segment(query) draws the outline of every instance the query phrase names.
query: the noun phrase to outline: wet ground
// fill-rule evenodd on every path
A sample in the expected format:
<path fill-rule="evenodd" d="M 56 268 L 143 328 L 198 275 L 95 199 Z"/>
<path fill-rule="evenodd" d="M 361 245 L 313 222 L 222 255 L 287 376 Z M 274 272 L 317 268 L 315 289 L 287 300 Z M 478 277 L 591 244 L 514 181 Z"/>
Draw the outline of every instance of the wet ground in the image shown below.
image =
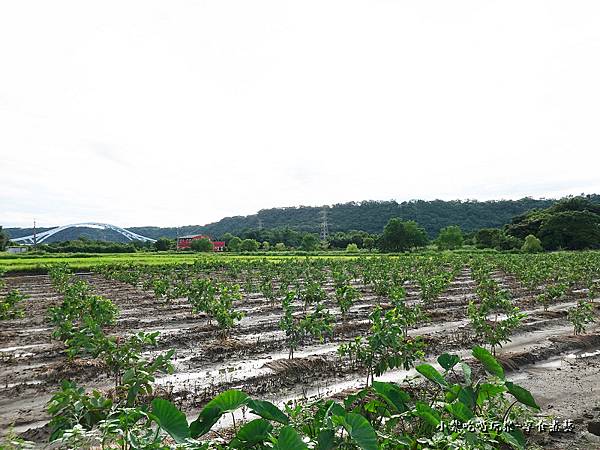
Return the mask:
<path fill-rule="evenodd" d="M 336 317 L 335 336 L 325 343 L 308 342 L 295 352 L 294 360 L 289 361 L 283 333 L 277 327 L 282 310 L 257 294 L 249 295 L 235 306 L 246 314 L 229 338 L 223 339 L 203 315 L 193 315 L 186 298 L 166 304 L 140 289 L 92 274 L 79 275 L 92 284 L 96 292 L 113 300 L 121 310 L 118 323 L 109 333 L 126 334 L 138 331 L 161 331 L 160 350 L 176 348 L 175 373 L 157 379 L 157 391 L 168 395 L 192 417 L 213 396 L 225 389 L 237 388 L 277 403 L 292 400 L 330 396 L 361 387 L 366 375 L 337 356 L 337 346 L 369 330 L 367 318 L 374 305 L 385 301 L 357 283 L 361 296 L 343 321 L 333 299 L 325 303 Z M 516 304 L 529 315 L 513 338 L 499 353 L 509 376 L 531 391 L 543 409 L 541 416 L 573 420 L 574 433 L 535 433 L 535 441 L 545 448 L 600 448 L 600 438 L 588 431 L 600 418 L 600 334 L 600 330 L 592 326 L 584 337 L 572 337 L 572 326 L 566 321 L 566 311 L 585 292 L 576 292 L 545 311 L 533 302 L 533 297 L 510 276 L 498 272 L 495 277 L 512 292 Z M 111 383 L 96 361 L 84 360 L 67 361 L 62 345 L 52 340 L 47 308 L 61 302 L 61 297 L 53 290 L 47 275 L 10 277 L 6 279 L 9 288 L 17 288 L 31 297 L 24 302 L 25 319 L 3 322 L 0 333 L 0 435 L 12 427 L 30 439 L 43 441 L 47 436 L 46 424 L 49 418 L 45 410 L 46 404 L 62 379 L 71 379 L 88 388 L 110 389 Z M 409 332 L 424 337 L 429 345 L 428 362 L 445 350 L 468 357 L 470 348 L 475 342 L 465 317 L 468 301 L 474 298 L 474 284 L 466 268 L 428 309 L 429 320 Z M 390 371 L 379 379 L 399 381 L 413 372 Z M 419 302 L 418 289 L 408 287 L 409 301 Z"/>

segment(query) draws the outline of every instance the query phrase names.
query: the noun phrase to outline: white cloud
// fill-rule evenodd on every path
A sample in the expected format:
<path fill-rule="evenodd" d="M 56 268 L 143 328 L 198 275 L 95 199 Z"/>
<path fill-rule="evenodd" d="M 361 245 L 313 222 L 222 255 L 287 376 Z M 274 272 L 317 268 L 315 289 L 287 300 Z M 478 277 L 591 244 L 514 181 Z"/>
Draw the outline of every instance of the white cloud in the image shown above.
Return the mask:
<path fill-rule="evenodd" d="M 34 216 L 42 226 L 87 221 L 109 222 L 122 226 L 200 224 L 273 206 L 315 205 L 365 199 L 512 198 L 600 191 L 599 163 L 600 75 L 600 6 L 597 2 L 517 1 L 398 2 L 384 1 L 295 1 L 210 1 L 4 2 L 0 16 L 0 224 L 29 226 Z"/>

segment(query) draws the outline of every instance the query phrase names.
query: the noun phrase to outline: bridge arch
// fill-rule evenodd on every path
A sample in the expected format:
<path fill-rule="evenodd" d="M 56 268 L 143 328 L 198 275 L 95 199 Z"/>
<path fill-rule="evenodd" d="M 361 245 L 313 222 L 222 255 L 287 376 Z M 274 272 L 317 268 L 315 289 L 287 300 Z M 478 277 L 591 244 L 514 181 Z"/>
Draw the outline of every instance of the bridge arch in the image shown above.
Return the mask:
<path fill-rule="evenodd" d="M 138 240 L 144 242 L 155 242 L 155 239 L 149 238 L 130 231 L 128 230 L 114 225 L 94 222 L 90 222 L 86 223 L 81 223 L 65 225 L 43 232 L 37 234 L 36 239 L 37 243 L 42 243 L 50 237 L 67 229 L 74 228 L 94 228 L 114 231 L 125 237 L 130 241 Z M 31 235 L 23 237 L 10 239 L 12 242 L 28 245 L 34 244 L 34 235 Z"/>

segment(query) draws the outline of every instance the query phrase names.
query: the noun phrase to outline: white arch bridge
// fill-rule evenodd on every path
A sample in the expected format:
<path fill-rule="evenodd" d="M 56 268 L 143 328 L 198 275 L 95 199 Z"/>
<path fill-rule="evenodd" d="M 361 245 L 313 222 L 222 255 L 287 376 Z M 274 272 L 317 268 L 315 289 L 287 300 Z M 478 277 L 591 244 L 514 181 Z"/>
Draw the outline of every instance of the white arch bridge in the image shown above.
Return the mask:
<path fill-rule="evenodd" d="M 155 242 L 155 240 L 132 232 L 123 228 L 110 224 L 96 223 L 90 222 L 92 223 L 81 223 L 62 226 L 43 232 L 37 234 L 34 240 L 34 235 L 11 239 L 12 242 L 28 245 L 34 244 L 34 242 L 41 243 L 48 239 L 50 237 L 67 229 L 74 228 L 92 228 L 115 231 L 126 238 L 131 241 Z"/>

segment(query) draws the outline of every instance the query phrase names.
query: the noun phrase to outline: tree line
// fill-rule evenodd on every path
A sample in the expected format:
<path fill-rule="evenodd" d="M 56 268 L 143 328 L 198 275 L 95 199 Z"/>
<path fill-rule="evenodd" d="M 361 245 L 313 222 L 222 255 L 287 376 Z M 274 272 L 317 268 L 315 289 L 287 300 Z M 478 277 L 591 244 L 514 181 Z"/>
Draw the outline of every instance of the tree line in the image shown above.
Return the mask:
<path fill-rule="evenodd" d="M 318 234 L 289 227 L 269 228 L 247 228 L 235 235 L 227 231 L 220 236 L 219 240 L 225 241 L 227 250 L 233 252 L 279 251 L 294 250 L 308 251 L 325 250 L 377 250 L 381 252 L 402 252 L 434 245 L 441 250 L 455 250 L 467 244 L 481 249 L 488 248 L 504 251 L 519 250 L 530 252 L 560 250 L 600 249 L 600 199 L 596 196 L 580 196 L 565 198 L 542 209 L 535 209 L 515 216 L 505 226 L 492 228 L 487 227 L 472 231 L 465 230 L 458 224 L 451 224 L 440 229 L 433 240 L 426 228 L 416 221 L 394 217 L 390 218 L 378 234 L 362 230 L 338 231 L 332 233 L 323 242 Z M 127 243 L 104 242 L 82 238 L 70 241 L 39 245 L 36 249 L 51 253 L 66 252 L 113 253 L 155 250 L 162 251 L 175 250 L 177 240 L 167 237 L 161 237 L 154 244 L 137 242 Z M 192 242 L 192 251 L 212 251 L 212 243 L 208 240 L 199 239 Z M 0 251 L 4 250 L 9 240 L 0 226 Z"/>

